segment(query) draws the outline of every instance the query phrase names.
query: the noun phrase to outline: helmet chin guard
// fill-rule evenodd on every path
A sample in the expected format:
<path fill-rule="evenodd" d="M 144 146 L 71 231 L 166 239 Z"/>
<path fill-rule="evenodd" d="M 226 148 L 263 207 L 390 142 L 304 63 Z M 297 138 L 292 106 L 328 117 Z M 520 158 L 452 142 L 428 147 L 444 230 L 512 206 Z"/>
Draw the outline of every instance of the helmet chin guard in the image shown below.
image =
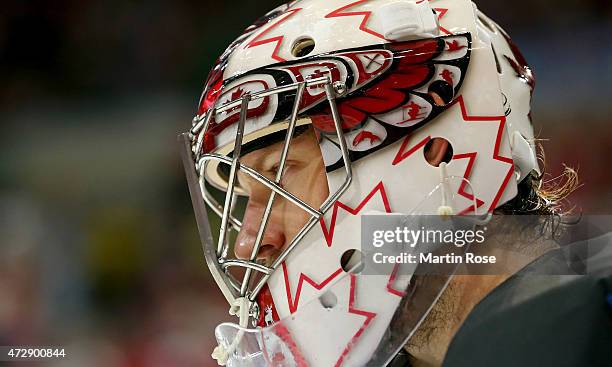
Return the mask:
<path fill-rule="evenodd" d="M 361 215 L 372 212 L 435 215 L 445 218 L 488 214 L 517 195 L 517 182 L 538 168 L 533 159 L 533 130 L 528 119 L 528 102 L 533 85 L 532 74 L 507 35 L 466 0 L 437 0 L 432 8 L 429 2 L 384 0 L 347 2 L 340 0 L 300 0 L 283 5 L 246 30 L 219 59 L 207 81 L 191 130 L 181 136 L 183 158 L 207 264 L 214 278 L 240 320 L 239 325 L 223 324 L 217 328 L 218 358 L 230 366 L 342 366 L 383 365 L 404 345 L 445 289 L 453 271 L 446 269 L 442 275 L 389 271 L 373 275 L 347 267 L 359 252 Z M 305 190 L 286 180 L 297 172 L 292 158 L 298 143 L 315 141 L 314 164 L 320 160 L 328 194 L 322 200 L 312 200 L 312 177 L 299 176 Z M 444 140 L 447 153 L 434 164 L 426 156 L 429 147 Z M 286 235 L 274 256 L 259 256 L 268 249 L 272 232 Z M 237 256 L 243 234 L 250 231 L 253 245 Z M 299 230 L 281 232 L 278 223 L 300 222 Z M 255 200 L 255 188 L 266 191 L 265 199 Z M 266 168 L 269 160 L 275 162 L 273 171 Z M 300 152 L 311 157 L 312 148 Z M 249 318 L 255 329 L 248 329 Z"/>

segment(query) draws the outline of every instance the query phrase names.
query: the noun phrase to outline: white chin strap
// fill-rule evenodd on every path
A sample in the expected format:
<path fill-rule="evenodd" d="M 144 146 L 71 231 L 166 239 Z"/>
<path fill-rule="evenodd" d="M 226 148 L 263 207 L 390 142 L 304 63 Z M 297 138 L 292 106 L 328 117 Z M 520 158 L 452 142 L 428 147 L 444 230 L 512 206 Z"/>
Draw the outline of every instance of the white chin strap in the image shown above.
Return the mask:
<path fill-rule="evenodd" d="M 244 335 L 244 331 L 242 328 L 246 328 L 248 325 L 250 305 L 250 301 L 245 297 L 241 297 L 236 299 L 230 308 L 229 313 L 230 315 L 239 317 L 239 324 L 241 328 L 237 333 L 231 345 L 227 348 L 220 344 L 215 347 L 211 355 L 213 359 L 217 361 L 218 365 L 224 366 L 228 363 L 229 358 L 241 341 Z"/>

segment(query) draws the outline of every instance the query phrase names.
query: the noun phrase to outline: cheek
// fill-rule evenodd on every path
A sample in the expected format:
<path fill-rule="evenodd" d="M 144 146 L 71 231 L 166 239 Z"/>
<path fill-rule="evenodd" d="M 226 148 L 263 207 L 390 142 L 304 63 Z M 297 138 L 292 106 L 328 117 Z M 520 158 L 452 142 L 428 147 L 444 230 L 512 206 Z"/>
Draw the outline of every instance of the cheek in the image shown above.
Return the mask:
<path fill-rule="evenodd" d="M 322 162 L 314 162 L 307 166 L 293 172 L 283 183 L 283 187 L 311 206 L 318 209 L 329 195 L 329 190 L 324 166 Z"/>
<path fill-rule="evenodd" d="M 284 223 L 284 232 L 288 242 L 293 239 L 309 220 L 310 216 L 309 214 L 295 205 L 291 203 L 286 203 L 285 206 L 283 221 Z"/>
<path fill-rule="evenodd" d="M 319 209 L 321 205 L 329 195 L 328 183 L 322 163 L 321 166 L 314 164 L 300 171 L 301 172 L 285 182 L 283 186 L 289 191 L 314 208 Z M 291 239 L 300 231 L 310 218 L 309 214 L 295 205 L 283 199 L 282 207 L 284 228 L 287 238 Z"/>
<path fill-rule="evenodd" d="M 315 177 L 315 181 L 313 187 L 313 198 L 314 202 L 311 204 L 318 209 L 329 196 L 329 190 L 327 178 L 323 164 L 321 164 L 321 169 Z"/>

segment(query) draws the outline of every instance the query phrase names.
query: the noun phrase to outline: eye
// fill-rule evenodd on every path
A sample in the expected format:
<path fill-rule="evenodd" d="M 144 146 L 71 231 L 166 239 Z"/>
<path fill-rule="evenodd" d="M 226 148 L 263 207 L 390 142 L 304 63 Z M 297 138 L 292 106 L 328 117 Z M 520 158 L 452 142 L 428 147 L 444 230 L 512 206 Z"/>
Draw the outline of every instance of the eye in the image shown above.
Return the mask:
<path fill-rule="evenodd" d="M 276 177 L 279 171 L 280 167 L 281 166 L 277 163 L 268 169 L 266 173 L 270 175 L 272 178 Z M 294 167 L 294 163 L 290 161 L 286 161 L 288 162 L 285 162 L 283 176 L 286 176 L 290 170 Z"/>
<path fill-rule="evenodd" d="M 265 169 L 264 172 L 263 172 L 265 176 L 273 180 L 274 179 L 275 179 L 280 167 L 279 164 L 277 164 Z"/>

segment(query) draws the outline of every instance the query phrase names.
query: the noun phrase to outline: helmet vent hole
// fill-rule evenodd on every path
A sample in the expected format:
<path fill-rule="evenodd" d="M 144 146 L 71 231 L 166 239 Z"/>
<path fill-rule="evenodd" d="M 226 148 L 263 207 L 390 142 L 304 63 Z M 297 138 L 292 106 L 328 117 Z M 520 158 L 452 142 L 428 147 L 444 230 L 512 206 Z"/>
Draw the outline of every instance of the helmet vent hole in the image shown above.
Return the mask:
<path fill-rule="evenodd" d="M 432 166 L 437 167 L 443 162 L 448 164 L 452 160 L 453 154 L 453 148 L 451 144 L 446 138 L 437 137 L 432 139 L 425 145 L 424 152 L 424 156 L 426 161 Z"/>
<path fill-rule="evenodd" d="M 329 291 L 328 291 L 319 297 L 319 300 L 322 306 L 327 309 L 332 309 L 336 306 L 338 301 L 337 297 L 333 292 Z"/>
<path fill-rule="evenodd" d="M 438 106 L 445 106 L 449 104 L 453 100 L 454 96 L 454 91 L 453 87 L 447 82 L 443 80 L 436 80 L 429 85 L 428 92 L 429 96 L 433 99 L 434 104 Z"/>
<path fill-rule="evenodd" d="M 308 55 L 314 50 L 315 46 L 315 42 L 312 38 L 308 37 L 302 37 L 295 41 L 292 47 L 291 52 L 293 56 L 298 57 L 303 57 Z"/>
<path fill-rule="evenodd" d="M 350 273 L 358 274 L 363 270 L 365 266 L 364 261 L 364 257 L 361 251 L 354 249 L 349 249 L 343 253 L 341 257 L 340 262 L 341 267 L 345 272 Z"/>

